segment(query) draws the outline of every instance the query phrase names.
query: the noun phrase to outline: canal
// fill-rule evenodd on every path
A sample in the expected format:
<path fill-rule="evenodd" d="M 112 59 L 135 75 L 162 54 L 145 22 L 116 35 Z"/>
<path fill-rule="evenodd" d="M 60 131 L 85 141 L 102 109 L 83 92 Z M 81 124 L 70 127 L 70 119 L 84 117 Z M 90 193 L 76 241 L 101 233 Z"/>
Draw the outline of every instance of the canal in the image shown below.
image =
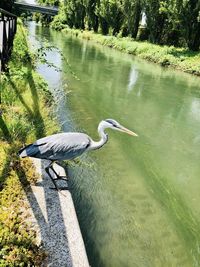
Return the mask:
<path fill-rule="evenodd" d="M 109 141 L 102 149 L 83 155 L 79 163 L 71 163 L 69 170 L 72 192 L 90 263 L 92 267 L 166 267 L 170 266 L 183 267 L 200 266 L 200 183 L 199 179 L 200 167 L 200 79 L 174 70 L 169 70 L 86 40 L 81 40 L 66 34 L 43 28 L 31 22 L 28 27 L 30 40 L 36 45 L 44 45 L 47 41 L 61 51 L 63 58 L 55 48 L 47 53 L 47 59 L 63 70 L 60 72 L 41 64 L 38 69 L 48 82 L 57 104 L 56 114 L 63 131 L 78 131 L 87 132 L 93 139 L 98 140 L 97 126 L 102 119 L 113 118 L 140 136 L 136 138 L 108 129 Z"/>

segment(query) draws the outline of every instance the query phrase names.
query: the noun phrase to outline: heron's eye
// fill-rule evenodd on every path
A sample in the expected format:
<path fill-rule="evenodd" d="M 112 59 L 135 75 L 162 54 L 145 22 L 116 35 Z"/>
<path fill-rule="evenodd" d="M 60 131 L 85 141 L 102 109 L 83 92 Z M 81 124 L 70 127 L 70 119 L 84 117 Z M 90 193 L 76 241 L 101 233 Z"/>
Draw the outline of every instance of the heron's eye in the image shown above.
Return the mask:
<path fill-rule="evenodd" d="M 110 119 L 107 119 L 106 122 L 107 122 L 113 126 L 114 127 L 119 128 L 117 124 L 115 123 L 116 122 Z"/>

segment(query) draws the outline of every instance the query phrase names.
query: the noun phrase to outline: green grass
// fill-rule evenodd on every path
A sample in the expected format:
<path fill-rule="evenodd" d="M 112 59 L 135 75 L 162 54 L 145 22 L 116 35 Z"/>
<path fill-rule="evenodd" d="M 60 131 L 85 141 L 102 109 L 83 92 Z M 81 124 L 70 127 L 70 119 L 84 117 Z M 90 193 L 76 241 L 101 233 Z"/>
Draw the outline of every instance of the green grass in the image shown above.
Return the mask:
<path fill-rule="evenodd" d="M 101 44 L 130 54 L 149 61 L 160 64 L 161 66 L 170 67 L 181 70 L 185 72 L 200 76 L 200 52 L 194 52 L 189 50 L 185 48 L 176 48 L 173 46 L 162 46 L 149 43 L 145 42 L 136 41 L 128 37 L 124 38 L 111 36 L 106 36 L 99 34 L 94 33 L 90 31 L 83 31 L 75 29 L 65 28 L 64 27 L 63 32 L 70 33 L 78 37 L 93 41 Z"/>
<path fill-rule="evenodd" d="M 30 184 L 36 182 L 37 176 L 30 160 L 20 160 L 17 154 L 18 150 L 25 144 L 30 143 L 36 139 L 46 135 L 51 134 L 57 131 L 58 127 L 52 115 L 52 98 L 45 82 L 37 73 L 34 68 L 34 56 L 30 53 L 27 42 L 26 32 L 21 23 L 19 23 L 17 32 L 14 43 L 14 47 L 11 60 L 9 64 L 9 73 L 2 75 L 1 80 L 1 96 L 2 102 L 0 108 L 1 112 L 0 119 L 0 212 L 0 266 L 4 267 L 25 266 L 40 266 L 45 257 L 45 253 L 38 245 L 36 241 L 36 235 L 34 231 L 26 221 L 27 212 L 25 212 L 27 203 L 25 197 L 29 192 Z"/>

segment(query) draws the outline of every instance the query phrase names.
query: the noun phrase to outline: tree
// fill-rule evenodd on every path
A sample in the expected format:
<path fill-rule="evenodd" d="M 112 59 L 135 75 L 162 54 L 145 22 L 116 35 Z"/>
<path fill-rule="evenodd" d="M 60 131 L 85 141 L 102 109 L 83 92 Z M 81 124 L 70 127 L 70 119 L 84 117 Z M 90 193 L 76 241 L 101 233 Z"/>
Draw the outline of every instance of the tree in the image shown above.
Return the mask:
<path fill-rule="evenodd" d="M 87 15 L 88 25 L 89 30 L 91 30 L 91 28 L 96 32 L 98 32 L 99 23 L 99 19 L 96 13 L 97 5 L 99 1 L 97 0 L 87 0 L 86 5 L 86 11 Z"/>
<path fill-rule="evenodd" d="M 80 29 L 84 29 L 85 27 L 85 22 L 84 22 L 86 14 L 86 8 L 83 0 L 76 0 L 75 3 L 75 27 Z"/>
<path fill-rule="evenodd" d="M 126 0 L 124 1 L 123 2 L 123 14 L 125 19 L 124 24 L 126 29 L 127 27 L 127 33 L 128 33 L 132 36 L 130 37 L 136 38 L 138 32 L 139 24 L 141 16 L 142 7 L 141 6 L 141 1 L 139 0 Z"/>
<path fill-rule="evenodd" d="M 43 25 L 48 25 L 52 22 L 53 18 L 54 17 L 46 14 L 44 14 L 36 13 L 36 17 L 35 15 L 36 21 L 40 21 Z M 59 6 L 60 2 L 60 0 L 37 0 L 37 3 L 44 6 Z"/>
<path fill-rule="evenodd" d="M 66 15 L 67 20 L 67 24 L 71 27 L 80 28 L 78 29 L 83 29 L 85 28 L 85 24 L 84 22 L 86 14 L 86 9 L 83 0 L 65 0 L 64 3 L 64 8 Z"/>
<path fill-rule="evenodd" d="M 59 6 L 59 2 L 61 1 L 57 0 L 37 0 L 38 3 L 41 4 L 52 6 Z"/>
<path fill-rule="evenodd" d="M 198 51 L 200 46 L 200 1 L 198 0 L 184 0 L 183 3 L 183 9 L 181 13 L 181 22 L 185 39 L 190 50 Z"/>
<path fill-rule="evenodd" d="M 165 23 L 163 28 L 162 37 L 161 43 L 171 45 L 178 46 L 183 45 L 183 40 L 181 27 L 180 14 L 182 7 L 182 0 L 168 0 L 167 2 L 161 1 L 160 4 L 159 12 L 165 17 Z"/>
<path fill-rule="evenodd" d="M 165 30 L 167 38 L 164 43 L 178 45 L 183 45 L 183 39 L 187 45 L 189 49 L 194 50 L 198 50 L 200 45 L 200 0 L 171 0 L 167 2 L 161 2 L 160 13 L 165 13 L 167 20 L 167 24 Z"/>
<path fill-rule="evenodd" d="M 123 16 L 122 9 L 122 5 L 120 0 L 101 0 L 98 9 L 98 13 L 100 21 L 101 28 L 103 33 L 106 34 L 108 33 L 110 26 L 113 30 L 113 35 L 114 35 L 119 32 L 123 23 Z"/>
<path fill-rule="evenodd" d="M 159 11 L 161 7 L 160 2 L 166 2 L 166 0 L 165 1 L 153 0 L 144 0 L 144 8 L 146 16 L 147 25 L 147 29 L 149 33 L 149 41 L 153 43 L 157 43 L 160 44 L 162 39 L 163 30 L 165 25 L 166 19 L 167 18 L 165 13 Z"/>
<path fill-rule="evenodd" d="M 97 33 L 99 26 L 103 34 L 108 34 L 110 29 L 112 29 L 112 34 L 115 35 L 122 30 L 122 36 L 131 35 L 132 38 L 136 38 L 138 33 L 140 18 L 141 20 L 141 13 L 144 12 L 146 16 L 146 23 L 145 36 L 150 42 L 165 45 L 163 44 L 178 46 L 187 46 L 192 50 L 198 50 L 200 46 L 200 0 L 64 0 L 63 8 L 65 16 L 62 16 L 64 23 L 66 22 L 69 26 L 81 29 L 85 29 L 85 23 L 87 23 L 89 29 L 93 29 Z M 54 4 L 59 0 L 37 0 L 43 3 Z"/>
<path fill-rule="evenodd" d="M 14 0 L 0 0 L 0 8 L 5 9 L 3 10 L 11 11 L 12 9 L 12 5 L 13 7 Z"/>

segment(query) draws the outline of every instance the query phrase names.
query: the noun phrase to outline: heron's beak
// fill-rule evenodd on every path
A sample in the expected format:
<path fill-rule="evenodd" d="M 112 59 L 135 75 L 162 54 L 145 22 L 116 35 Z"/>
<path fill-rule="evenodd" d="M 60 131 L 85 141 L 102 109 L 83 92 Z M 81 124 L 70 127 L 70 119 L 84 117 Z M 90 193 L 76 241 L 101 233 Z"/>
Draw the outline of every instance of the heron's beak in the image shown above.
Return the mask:
<path fill-rule="evenodd" d="M 137 134 L 130 130 L 122 126 L 118 129 L 121 131 L 133 136 L 139 136 Z"/>

